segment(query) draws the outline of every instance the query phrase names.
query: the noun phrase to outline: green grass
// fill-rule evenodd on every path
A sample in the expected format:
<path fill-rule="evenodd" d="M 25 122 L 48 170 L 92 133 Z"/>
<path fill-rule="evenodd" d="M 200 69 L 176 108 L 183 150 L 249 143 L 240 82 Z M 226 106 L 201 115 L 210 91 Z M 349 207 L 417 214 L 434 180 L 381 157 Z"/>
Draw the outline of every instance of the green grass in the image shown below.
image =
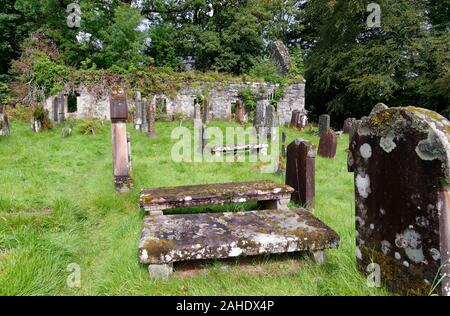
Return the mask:
<path fill-rule="evenodd" d="M 260 173 L 255 163 L 173 163 L 170 158 L 170 150 L 175 141 L 170 139 L 171 130 L 180 123 L 157 122 L 158 139 L 150 139 L 130 128 L 132 139 L 134 191 L 129 194 L 119 195 L 114 192 L 112 171 L 110 129 L 108 124 L 104 126 L 102 132 L 96 136 L 82 135 L 75 130 L 73 137 L 61 139 L 59 128 L 37 134 L 32 132 L 28 123 L 12 122 L 12 136 L 0 138 L 0 295 L 387 295 L 386 290 L 367 288 L 365 279 L 357 270 L 355 262 L 355 235 L 352 173 L 347 173 L 346 162 L 347 135 L 340 138 L 337 159 L 331 160 L 316 157 L 316 215 L 341 235 L 340 249 L 328 251 L 328 262 L 323 266 L 318 266 L 309 259 L 296 256 L 256 259 L 227 266 L 223 261 L 207 262 L 202 272 L 186 277 L 176 276 L 167 281 L 150 280 L 145 266 L 138 263 L 137 248 L 144 213 L 137 208 L 140 188 L 206 183 L 231 182 L 268 179 L 283 183 L 282 176 Z M 65 282 L 70 273 L 65 270 L 69 263 L 77 263 L 81 269 L 81 288 L 69 288 Z M 303 137 L 317 144 L 317 137 L 284 128 L 290 141 L 297 137 Z M 53 209 L 51 214 L 41 213 L 39 209 Z M 213 124 L 223 127 L 230 123 L 214 122 Z M 191 127 L 190 121 L 182 123 Z"/>

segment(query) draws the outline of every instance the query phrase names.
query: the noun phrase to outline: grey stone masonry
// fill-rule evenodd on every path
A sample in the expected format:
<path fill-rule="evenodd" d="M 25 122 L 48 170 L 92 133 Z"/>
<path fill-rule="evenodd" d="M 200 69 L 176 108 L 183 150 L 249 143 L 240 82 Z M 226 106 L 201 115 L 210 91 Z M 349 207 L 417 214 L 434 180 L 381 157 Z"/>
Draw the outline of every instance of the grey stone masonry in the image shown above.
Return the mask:
<path fill-rule="evenodd" d="M 260 90 L 264 89 L 267 95 L 271 95 L 279 86 L 276 84 L 244 82 L 240 83 L 230 82 L 220 82 L 210 88 L 208 96 L 210 107 L 209 119 L 228 120 L 232 117 L 231 111 L 232 105 L 240 96 L 241 91 L 245 89 L 250 89 L 257 94 Z M 89 89 L 82 84 L 76 89 L 77 95 L 77 111 L 73 113 L 67 113 L 66 105 L 64 110 L 68 117 L 76 119 L 87 118 L 110 119 L 109 96 L 106 92 L 104 94 L 98 95 L 91 93 Z M 205 84 L 197 87 L 188 86 L 180 89 L 174 97 L 161 94 L 155 96 L 164 101 L 166 105 L 166 113 L 168 117 L 173 117 L 175 113 L 182 113 L 187 118 L 194 118 L 194 100 L 204 89 Z M 284 96 L 278 101 L 277 110 L 280 125 L 289 124 L 293 110 L 303 110 L 305 107 L 305 83 L 296 83 L 286 87 Z M 45 108 L 49 111 L 51 119 L 53 116 L 53 102 L 55 95 L 46 99 Z M 136 103 L 135 96 L 129 98 L 128 103 L 131 109 L 136 107 Z M 248 113 L 243 113 L 246 118 Z"/>

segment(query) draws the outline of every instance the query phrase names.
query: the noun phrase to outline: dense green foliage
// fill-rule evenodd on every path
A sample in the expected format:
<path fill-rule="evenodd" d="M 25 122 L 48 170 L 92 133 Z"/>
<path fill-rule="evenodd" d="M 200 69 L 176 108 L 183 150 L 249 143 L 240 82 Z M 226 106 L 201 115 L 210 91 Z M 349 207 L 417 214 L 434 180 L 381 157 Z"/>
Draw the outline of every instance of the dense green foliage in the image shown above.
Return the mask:
<path fill-rule="evenodd" d="M 0 82 L 10 82 L 19 78 L 23 82 L 45 87 L 45 93 L 52 93 L 59 89 L 62 82 L 50 82 L 51 77 L 61 80 L 64 76 L 62 66 L 93 72 L 98 69 L 117 74 L 128 72 L 137 75 L 147 67 L 163 67 L 165 72 L 171 71 L 178 72 L 184 69 L 183 60 L 192 57 L 197 70 L 245 75 L 249 78 L 281 83 L 297 78 L 304 74 L 307 80 L 307 108 L 318 114 L 329 112 L 337 118 L 366 115 L 375 102 L 384 102 L 390 105 L 417 105 L 430 108 L 446 115 L 450 114 L 450 21 L 450 0 L 378 0 L 381 7 L 381 27 L 369 28 L 366 22 L 369 15 L 367 11 L 368 0 L 196 0 L 174 1 L 153 0 L 133 1 L 80 0 L 81 24 L 79 28 L 68 28 L 66 6 L 74 0 L 4 0 L 0 12 Z M 49 40 L 40 47 L 54 65 L 45 64 L 42 58 L 32 59 L 33 69 L 38 72 L 48 65 L 47 74 L 34 78 L 32 71 L 23 71 L 30 62 L 19 60 L 11 73 L 11 61 L 18 59 L 27 48 L 27 37 L 38 32 L 43 33 Z M 269 56 L 269 43 L 279 38 L 290 48 L 292 64 L 287 78 L 281 78 Z M 43 47 L 53 44 L 51 51 Z"/>

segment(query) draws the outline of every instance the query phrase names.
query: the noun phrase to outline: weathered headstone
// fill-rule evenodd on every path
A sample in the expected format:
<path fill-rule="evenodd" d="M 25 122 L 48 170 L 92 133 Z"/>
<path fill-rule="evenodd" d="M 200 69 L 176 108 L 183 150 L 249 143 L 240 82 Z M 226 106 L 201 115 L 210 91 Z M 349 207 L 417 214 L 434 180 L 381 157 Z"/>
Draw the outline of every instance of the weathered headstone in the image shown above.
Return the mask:
<path fill-rule="evenodd" d="M 142 121 L 142 114 L 143 110 L 141 93 L 140 91 L 136 91 L 135 100 L 135 108 L 134 123 L 136 131 L 141 129 Z"/>
<path fill-rule="evenodd" d="M 329 129 L 321 135 L 320 138 L 319 144 L 318 151 L 319 156 L 327 158 L 333 158 L 336 156 L 337 144 L 337 138 L 336 133 L 331 129 Z"/>
<path fill-rule="evenodd" d="M 353 124 L 356 119 L 354 118 L 348 118 L 344 121 L 343 126 L 343 133 L 348 134 L 350 134 L 351 130 Z"/>
<path fill-rule="evenodd" d="M 379 103 L 375 105 L 370 114 L 371 114 L 371 115 L 376 113 L 377 112 L 382 111 L 388 109 L 388 106 L 383 103 Z"/>
<path fill-rule="evenodd" d="M 305 110 L 304 110 L 300 112 L 299 119 L 297 126 L 298 128 L 302 130 L 307 126 L 308 122 L 308 112 Z"/>
<path fill-rule="evenodd" d="M 9 122 L 7 116 L 5 112 L 5 106 L 1 104 L 0 105 L 0 136 L 5 136 L 10 134 Z"/>
<path fill-rule="evenodd" d="M 113 163 L 115 183 L 115 190 L 122 193 L 131 191 L 133 184 L 130 174 L 129 151 L 126 127 L 126 122 L 128 118 L 128 110 L 126 97 L 122 89 L 115 88 L 112 92 L 110 99 L 110 105 L 112 140 Z"/>
<path fill-rule="evenodd" d="M 278 120 L 276 110 L 274 106 L 270 104 L 266 107 L 265 124 L 264 124 L 266 128 L 267 134 L 269 139 L 275 140 L 277 137 L 277 126 Z"/>
<path fill-rule="evenodd" d="M 256 130 L 258 135 L 260 135 L 265 129 L 265 124 L 266 118 L 265 120 L 266 112 L 265 114 L 266 108 L 266 104 L 263 99 L 258 99 L 256 106 L 256 110 L 253 124 Z"/>
<path fill-rule="evenodd" d="M 142 121 L 141 128 L 141 132 L 145 134 L 148 134 L 149 130 L 148 113 L 148 100 L 145 98 L 143 98 L 142 101 L 142 115 L 141 117 Z"/>
<path fill-rule="evenodd" d="M 362 119 L 351 140 L 348 163 L 349 171 L 354 172 L 355 181 L 357 240 L 356 256 L 360 270 L 371 273 L 376 267 L 381 274 L 381 280 L 391 290 L 402 295 L 429 295 L 434 290 L 443 295 L 450 296 L 450 122 L 435 112 L 415 107 L 406 107 L 376 110 L 368 117 Z"/>
<path fill-rule="evenodd" d="M 203 123 L 206 124 L 208 123 L 210 115 L 210 106 L 208 98 L 204 98 L 203 105 Z"/>
<path fill-rule="evenodd" d="M 300 115 L 300 111 L 298 110 L 293 110 L 292 113 L 290 125 L 290 127 L 297 128 L 299 120 Z"/>
<path fill-rule="evenodd" d="M 315 160 L 316 154 L 314 146 L 305 140 L 297 139 L 287 146 L 287 151 L 286 176 L 286 184 L 294 188 L 295 192 L 292 193 L 291 200 L 309 209 L 314 209 L 315 199 Z"/>
<path fill-rule="evenodd" d="M 324 115 L 319 116 L 319 136 L 320 136 L 330 128 L 330 117 L 328 114 L 324 114 Z"/>
<path fill-rule="evenodd" d="M 129 133 L 127 133 L 127 141 L 128 157 L 128 168 L 130 172 L 132 169 L 132 162 L 131 145 L 131 134 Z"/>
<path fill-rule="evenodd" d="M 236 102 L 236 121 L 241 124 L 245 123 L 244 122 L 244 109 L 242 101 L 239 98 Z"/>
<path fill-rule="evenodd" d="M 195 99 L 194 100 L 194 120 L 198 120 L 200 119 L 201 121 L 201 107 L 199 103 L 198 102 L 197 98 Z"/>
<path fill-rule="evenodd" d="M 149 102 L 147 110 L 148 110 L 148 133 L 151 138 L 155 138 L 156 136 L 156 128 L 155 124 L 156 114 L 156 105 L 155 98 L 153 98 L 152 102 Z"/>
<path fill-rule="evenodd" d="M 284 132 L 282 132 L 282 144 L 281 151 L 281 155 L 284 159 L 286 156 L 286 144 L 285 146 L 286 140 L 286 133 Z"/>

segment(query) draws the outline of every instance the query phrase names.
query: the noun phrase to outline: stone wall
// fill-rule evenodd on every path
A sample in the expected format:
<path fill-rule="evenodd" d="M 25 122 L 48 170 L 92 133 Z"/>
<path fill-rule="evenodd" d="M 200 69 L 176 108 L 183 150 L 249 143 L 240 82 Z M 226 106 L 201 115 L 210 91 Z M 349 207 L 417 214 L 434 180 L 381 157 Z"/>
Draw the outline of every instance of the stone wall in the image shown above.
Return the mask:
<path fill-rule="evenodd" d="M 181 112 L 186 118 L 193 118 L 194 114 L 194 100 L 199 92 L 202 96 L 205 90 L 209 90 L 210 119 L 229 120 L 233 114 L 231 112 L 232 104 L 238 100 L 240 91 L 246 88 L 250 88 L 257 93 L 263 89 L 265 95 L 270 95 L 275 91 L 278 85 L 262 83 L 237 83 L 225 82 L 206 89 L 206 85 L 197 87 L 185 87 L 178 91 L 177 95 L 171 97 L 164 95 L 157 95 L 156 98 L 165 99 L 166 103 L 167 113 L 169 117 Z M 77 111 L 72 113 L 67 113 L 67 101 L 66 104 L 66 118 L 87 118 L 110 119 L 109 103 L 107 94 L 96 97 L 89 92 L 87 88 L 81 86 L 77 91 Z M 296 83 L 285 88 L 285 94 L 278 104 L 278 113 L 280 124 L 289 124 L 293 110 L 303 110 L 305 105 L 305 83 Z M 53 97 L 47 98 L 45 106 L 49 113 L 50 118 L 53 118 Z M 128 102 L 131 108 L 134 107 L 134 98 L 129 98 Z"/>

